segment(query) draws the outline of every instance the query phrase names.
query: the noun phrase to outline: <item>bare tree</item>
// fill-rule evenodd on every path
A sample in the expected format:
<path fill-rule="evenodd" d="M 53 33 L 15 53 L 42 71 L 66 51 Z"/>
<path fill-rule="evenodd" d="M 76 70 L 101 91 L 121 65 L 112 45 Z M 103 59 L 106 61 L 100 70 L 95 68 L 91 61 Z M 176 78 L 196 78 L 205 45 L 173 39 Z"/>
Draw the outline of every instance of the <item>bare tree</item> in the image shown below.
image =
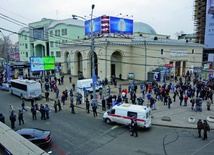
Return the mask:
<path fill-rule="evenodd" d="M 0 57 L 5 58 L 3 59 L 8 60 L 9 54 L 9 52 L 8 54 L 11 44 L 12 46 L 12 41 L 11 41 L 9 36 L 3 36 L 3 34 L 1 39 L 0 37 Z"/>

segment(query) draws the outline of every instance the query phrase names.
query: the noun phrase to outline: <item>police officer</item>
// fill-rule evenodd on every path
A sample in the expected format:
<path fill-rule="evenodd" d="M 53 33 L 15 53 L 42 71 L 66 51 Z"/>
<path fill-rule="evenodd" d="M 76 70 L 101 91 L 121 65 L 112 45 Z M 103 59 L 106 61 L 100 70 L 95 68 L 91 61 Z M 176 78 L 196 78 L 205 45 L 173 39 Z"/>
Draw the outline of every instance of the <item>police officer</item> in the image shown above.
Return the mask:
<path fill-rule="evenodd" d="M 203 128 L 203 124 L 200 118 L 197 123 L 198 134 L 199 136 L 197 137 L 201 138 L 201 131 Z"/>
<path fill-rule="evenodd" d="M 137 128 L 137 120 L 134 118 L 132 118 L 131 121 L 132 132 L 131 136 L 133 136 L 135 133 L 135 137 L 138 137 Z"/>
<path fill-rule="evenodd" d="M 204 136 L 203 140 L 206 140 L 207 138 L 207 131 L 211 132 L 210 131 L 210 127 L 206 120 L 204 120 L 203 124 Z"/>

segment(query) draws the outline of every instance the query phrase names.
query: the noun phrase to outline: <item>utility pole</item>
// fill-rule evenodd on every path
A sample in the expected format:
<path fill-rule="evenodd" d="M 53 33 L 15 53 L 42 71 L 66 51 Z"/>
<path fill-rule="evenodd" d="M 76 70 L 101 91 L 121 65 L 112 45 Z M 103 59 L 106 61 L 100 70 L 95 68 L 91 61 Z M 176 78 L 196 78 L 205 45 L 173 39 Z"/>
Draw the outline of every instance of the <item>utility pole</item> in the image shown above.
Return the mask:
<path fill-rule="evenodd" d="M 109 41 L 107 41 L 105 51 L 105 78 L 107 78 L 107 50 L 109 43 Z M 106 94 L 105 92 L 106 96 L 105 98 L 106 102 L 107 104 L 107 97 L 109 97 L 108 94 L 107 90 L 108 86 L 107 87 L 108 83 L 107 85 L 106 83 L 105 88 Z"/>
<path fill-rule="evenodd" d="M 91 13 L 91 42 L 92 46 L 91 44 L 92 58 L 92 77 L 93 81 L 92 85 L 93 89 L 93 94 L 92 105 L 98 105 L 96 97 L 96 93 L 95 86 L 96 82 L 95 67 L 95 62 L 94 62 L 95 60 L 94 55 L 95 57 L 94 50 L 94 39 L 93 28 L 93 24 L 92 20 L 93 16 L 93 11 L 95 7 L 95 6 L 93 3 L 91 7 L 92 8 Z"/>
<path fill-rule="evenodd" d="M 147 53 L 146 40 L 144 41 L 145 53 L 145 80 L 146 82 L 146 77 L 147 73 L 146 68 L 147 70 L 146 64 L 147 66 Z"/>

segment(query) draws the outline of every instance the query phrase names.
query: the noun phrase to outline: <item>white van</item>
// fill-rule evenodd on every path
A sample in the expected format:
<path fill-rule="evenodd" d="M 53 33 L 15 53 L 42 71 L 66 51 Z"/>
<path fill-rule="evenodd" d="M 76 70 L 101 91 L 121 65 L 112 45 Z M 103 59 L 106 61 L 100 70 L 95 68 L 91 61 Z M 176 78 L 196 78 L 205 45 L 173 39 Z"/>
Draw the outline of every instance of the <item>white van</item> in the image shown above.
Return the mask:
<path fill-rule="evenodd" d="M 151 127 L 151 111 L 150 107 L 130 104 L 127 104 L 123 103 L 125 104 L 116 105 L 112 107 L 113 108 L 109 110 L 104 113 L 103 117 L 104 121 L 108 123 L 115 122 L 120 124 L 129 125 L 131 122 L 131 120 L 134 116 L 136 119 L 139 127 L 147 128 Z"/>
<path fill-rule="evenodd" d="M 41 84 L 40 83 L 33 80 L 32 80 L 15 79 L 10 81 L 9 90 L 10 93 L 21 97 L 22 98 L 28 99 L 37 98 L 41 98 L 42 96 Z"/>
<path fill-rule="evenodd" d="M 93 79 L 85 79 L 81 80 L 77 80 L 76 89 L 79 90 L 84 90 L 84 88 L 90 92 L 94 91 L 93 90 L 92 83 L 93 83 Z M 102 89 L 102 85 L 97 82 L 95 85 L 95 87 L 96 91 L 100 89 Z"/>

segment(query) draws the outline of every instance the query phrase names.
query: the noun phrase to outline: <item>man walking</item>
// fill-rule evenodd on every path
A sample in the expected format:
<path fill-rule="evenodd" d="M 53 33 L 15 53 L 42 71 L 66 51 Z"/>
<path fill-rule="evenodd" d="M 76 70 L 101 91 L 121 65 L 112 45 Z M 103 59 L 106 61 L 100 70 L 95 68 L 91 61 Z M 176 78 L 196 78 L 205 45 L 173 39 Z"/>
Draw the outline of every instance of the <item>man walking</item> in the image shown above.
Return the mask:
<path fill-rule="evenodd" d="M 94 103 L 92 106 L 92 108 L 94 117 L 98 116 L 97 115 L 97 107 Z"/>
<path fill-rule="evenodd" d="M 22 106 L 22 113 L 24 109 L 26 112 L 27 110 L 25 107 L 25 103 L 23 99 L 21 106 Z"/>

